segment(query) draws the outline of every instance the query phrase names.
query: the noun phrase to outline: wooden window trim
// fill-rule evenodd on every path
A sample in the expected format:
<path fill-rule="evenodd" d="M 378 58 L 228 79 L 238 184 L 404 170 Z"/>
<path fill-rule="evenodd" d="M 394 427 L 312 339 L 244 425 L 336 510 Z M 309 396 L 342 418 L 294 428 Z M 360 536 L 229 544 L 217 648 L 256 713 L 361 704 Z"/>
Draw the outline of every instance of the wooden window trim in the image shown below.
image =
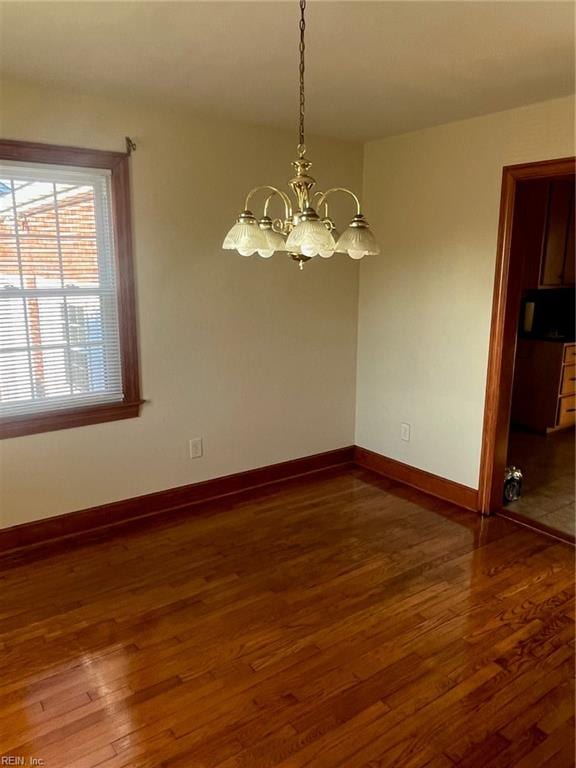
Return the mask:
<path fill-rule="evenodd" d="M 119 327 L 121 364 L 124 399 L 118 403 L 102 404 L 29 415 L 0 418 L 0 439 L 10 438 L 140 416 L 141 403 L 136 306 L 132 245 L 129 158 L 127 153 L 106 151 L 10 140 L 0 140 L 0 160 L 66 165 L 90 168 L 107 169 L 111 171 L 111 200 L 117 276 L 118 319 Z"/>

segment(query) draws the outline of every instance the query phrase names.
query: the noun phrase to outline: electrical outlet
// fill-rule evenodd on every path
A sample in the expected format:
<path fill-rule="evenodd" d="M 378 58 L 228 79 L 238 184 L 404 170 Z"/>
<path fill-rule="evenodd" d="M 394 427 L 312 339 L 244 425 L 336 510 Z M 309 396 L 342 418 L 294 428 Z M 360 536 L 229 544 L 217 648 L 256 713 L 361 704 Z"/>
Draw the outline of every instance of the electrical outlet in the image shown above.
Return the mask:
<path fill-rule="evenodd" d="M 203 444 L 202 437 L 198 437 L 189 440 L 189 457 L 192 459 L 199 458 L 203 456 Z"/>
<path fill-rule="evenodd" d="M 407 423 L 402 423 L 401 426 L 401 439 L 405 441 L 410 441 L 411 437 L 411 425 Z"/>

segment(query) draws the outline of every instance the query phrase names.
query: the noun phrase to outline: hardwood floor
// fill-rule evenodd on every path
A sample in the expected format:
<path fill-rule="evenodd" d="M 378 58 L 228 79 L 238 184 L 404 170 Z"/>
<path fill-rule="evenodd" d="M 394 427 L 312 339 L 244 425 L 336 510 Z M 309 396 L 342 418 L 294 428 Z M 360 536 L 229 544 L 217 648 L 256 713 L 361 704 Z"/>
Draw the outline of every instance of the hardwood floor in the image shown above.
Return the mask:
<path fill-rule="evenodd" d="M 359 469 L 327 471 L 206 506 L 204 517 L 181 517 L 115 536 L 95 536 L 88 544 L 54 546 L 39 553 L 6 557 L 0 567 L 0 754 L 40 758 L 48 768 L 156 768 L 425 768 L 475 767 L 566 768 L 573 766 L 573 549 L 501 518 L 486 520 Z"/>

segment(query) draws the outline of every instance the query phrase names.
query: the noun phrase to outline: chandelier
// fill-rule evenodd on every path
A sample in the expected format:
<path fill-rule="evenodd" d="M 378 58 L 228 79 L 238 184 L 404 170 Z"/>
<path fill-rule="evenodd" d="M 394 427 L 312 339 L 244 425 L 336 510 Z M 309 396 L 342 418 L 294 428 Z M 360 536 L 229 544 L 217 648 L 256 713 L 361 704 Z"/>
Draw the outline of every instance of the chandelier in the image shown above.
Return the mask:
<path fill-rule="evenodd" d="M 256 253 L 263 258 L 270 258 L 276 251 L 287 252 L 303 269 L 303 264 L 315 256 L 329 258 L 336 252 L 346 253 L 353 259 L 360 259 L 366 255 L 378 255 L 379 247 L 362 213 L 358 197 L 351 191 L 343 187 L 334 187 L 325 192 L 313 191 L 317 181 L 308 173 L 313 163 L 306 159 L 306 151 L 304 130 L 305 102 L 304 76 L 305 72 L 305 16 L 306 0 L 300 0 L 299 83 L 300 87 L 298 160 L 291 162 L 296 174 L 288 183 L 294 199 L 285 191 L 269 185 L 256 186 L 248 193 L 243 210 L 223 241 L 223 249 L 236 251 L 246 257 Z M 343 193 L 352 197 L 356 207 L 356 213 L 342 234 L 338 236 L 333 220 L 329 217 L 328 198 L 335 193 Z M 262 214 L 258 219 L 250 209 L 250 200 L 259 193 L 265 193 Z M 271 218 L 269 214 L 270 202 L 278 197 L 283 208 L 283 218 Z"/>

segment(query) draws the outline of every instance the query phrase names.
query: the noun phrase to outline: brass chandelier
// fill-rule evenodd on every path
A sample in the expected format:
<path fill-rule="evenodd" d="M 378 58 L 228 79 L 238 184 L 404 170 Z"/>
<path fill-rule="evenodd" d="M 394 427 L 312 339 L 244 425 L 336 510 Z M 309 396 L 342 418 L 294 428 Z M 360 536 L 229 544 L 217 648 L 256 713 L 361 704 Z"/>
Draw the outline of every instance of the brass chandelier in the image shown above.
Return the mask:
<path fill-rule="evenodd" d="M 300 0 L 300 18 L 299 71 L 300 79 L 299 142 L 297 148 L 298 159 L 292 162 L 296 174 L 288 183 L 294 197 L 294 204 L 287 192 L 270 185 L 257 186 L 248 193 L 243 210 L 226 236 L 222 248 L 228 250 L 237 250 L 242 256 L 250 256 L 256 253 L 264 258 L 269 258 L 277 251 L 286 252 L 303 267 L 303 263 L 318 255 L 323 258 L 329 258 L 336 252 L 347 253 L 353 259 L 360 259 L 366 255 L 378 255 L 379 247 L 362 213 L 358 197 L 351 191 L 343 187 L 334 187 L 325 192 L 313 191 L 317 181 L 307 173 L 313 164 L 306 158 L 304 129 L 305 103 L 304 77 L 305 71 L 305 18 L 306 0 Z M 335 225 L 328 212 L 328 197 L 335 193 L 344 193 L 352 197 L 356 206 L 356 213 L 348 226 L 340 236 L 336 235 Z M 250 209 L 250 200 L 259 192 L 266 192 L 261 218 L 257 218 Z M 268 214 L 270 203 L 274 197 L 279 197 L 283 204 L 284 218 L 271 218 Z M 322 219 L 316 211 L 323 211 Z"/>

